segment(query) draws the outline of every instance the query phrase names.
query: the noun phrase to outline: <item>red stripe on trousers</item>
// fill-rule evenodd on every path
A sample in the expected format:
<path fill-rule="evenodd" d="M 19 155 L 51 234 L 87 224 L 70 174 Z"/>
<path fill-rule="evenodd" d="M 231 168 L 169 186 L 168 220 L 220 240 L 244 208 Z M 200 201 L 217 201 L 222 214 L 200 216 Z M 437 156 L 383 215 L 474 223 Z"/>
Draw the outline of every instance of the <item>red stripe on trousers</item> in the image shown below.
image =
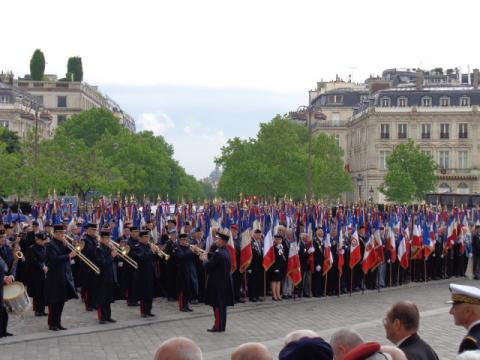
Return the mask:
<path fill-rule="evenodd" d="M 100 304 L 99 306 L 98 304 L 97 309 L 98 320 L 102 320 L 102 312 Z"/>
<path fill-rule="evenodd" d="M 183 297 L 183 292 L 180 292 L 178 299 L 179 311 L 183 310 L 184 306 Z"/>
<path fill-rule="evenodd" d="M 140 309 L 141 315 L 144 315 L 144 303 L 142 299 L 140 302 Z"/>
<path fill-rule="evenodd" d="M 218 330 L 222 329 L 221 328 L 220 310 L 219 308 L 214 308 L 215 318 L 215 328 Z"/>

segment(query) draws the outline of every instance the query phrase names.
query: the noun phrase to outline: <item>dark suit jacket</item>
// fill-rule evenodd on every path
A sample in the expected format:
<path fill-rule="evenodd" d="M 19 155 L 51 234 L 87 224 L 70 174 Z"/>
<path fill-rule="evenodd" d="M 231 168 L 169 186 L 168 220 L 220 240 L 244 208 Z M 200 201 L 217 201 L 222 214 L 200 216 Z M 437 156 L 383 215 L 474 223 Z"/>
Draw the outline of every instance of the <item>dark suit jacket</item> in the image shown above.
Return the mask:
<path fill-rule="evenodd" d="M 476 350 L 480 349 L 480 324 L 476 324 L 478 325 L 473 326 L 468 333 L 463 339 L 460 345 L 459 350 L 458 352 L 461 353 L 465 351 L 472 350 Z"/>
<path fill-rule="evenodd" d="M 398 347 L 404 352 L 408 360 L 437 360 L 439 359 L 437 355 L 433 349 L 423 340 L 416 334 L 413 334 L 402 342 Z"/>

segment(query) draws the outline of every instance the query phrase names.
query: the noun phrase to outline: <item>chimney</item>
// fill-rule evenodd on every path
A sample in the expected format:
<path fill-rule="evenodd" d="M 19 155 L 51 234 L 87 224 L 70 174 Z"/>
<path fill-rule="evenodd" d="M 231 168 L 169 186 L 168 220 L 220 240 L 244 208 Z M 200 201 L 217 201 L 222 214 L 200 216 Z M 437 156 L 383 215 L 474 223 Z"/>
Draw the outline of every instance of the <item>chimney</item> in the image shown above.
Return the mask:
<path fill-rule="evenodd" d="M 424 84 L 424 74 L 422 70 L 418 69 L 416 72 L 416 88 L 421 90 Z"/>
<path fill-rule="evenodd" d="M 473 86 L 476 90 L 478 88 L 479 82 L 479 69 L 474 69 L 473 72 Z"/>

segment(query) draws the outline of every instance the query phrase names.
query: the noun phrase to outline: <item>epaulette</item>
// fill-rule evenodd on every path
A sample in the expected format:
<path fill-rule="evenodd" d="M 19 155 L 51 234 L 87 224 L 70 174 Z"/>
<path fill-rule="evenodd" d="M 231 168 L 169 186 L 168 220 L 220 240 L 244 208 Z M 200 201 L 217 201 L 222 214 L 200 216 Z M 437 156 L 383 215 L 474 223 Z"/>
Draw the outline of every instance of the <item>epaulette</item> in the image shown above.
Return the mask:
<path fill-rule="evenodd" d="M 466 340 L 471 341 L 475 344 L 479 343 L 477 342 L 479 341 L 475 338 L 471 336 L 465 336 L 463 340 L 465 341 Z"/>

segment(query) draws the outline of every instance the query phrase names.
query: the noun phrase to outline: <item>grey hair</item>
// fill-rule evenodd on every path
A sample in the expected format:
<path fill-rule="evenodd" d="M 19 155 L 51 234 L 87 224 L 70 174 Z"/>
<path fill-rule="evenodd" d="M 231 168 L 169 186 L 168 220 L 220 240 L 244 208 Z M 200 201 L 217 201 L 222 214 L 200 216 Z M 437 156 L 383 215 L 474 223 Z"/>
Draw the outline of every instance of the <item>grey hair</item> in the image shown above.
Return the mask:
<path fill-rule="evenodd" d="M 364 343 L 364 341 L 359 333 L 355 330 L 346 328 L 342 328 L 334 333 L 331 337 L 330 344 L 334 349 L 341 345 L 350 350 L 354 348 L 359 345 Z"/>

